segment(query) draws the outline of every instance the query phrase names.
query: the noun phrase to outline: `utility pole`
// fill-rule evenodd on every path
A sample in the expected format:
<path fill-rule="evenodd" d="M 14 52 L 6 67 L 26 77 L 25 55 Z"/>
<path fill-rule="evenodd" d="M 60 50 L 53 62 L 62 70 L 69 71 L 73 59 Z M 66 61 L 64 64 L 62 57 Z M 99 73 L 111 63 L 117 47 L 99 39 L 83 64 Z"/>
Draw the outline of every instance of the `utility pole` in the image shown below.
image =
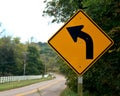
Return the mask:
<path fill-rule="evenodd" d="M 26 54 L 28 53 L 23 53 L 24 59 L 24 66 L 23 75 L 27 74 L 26 73 Z"/>

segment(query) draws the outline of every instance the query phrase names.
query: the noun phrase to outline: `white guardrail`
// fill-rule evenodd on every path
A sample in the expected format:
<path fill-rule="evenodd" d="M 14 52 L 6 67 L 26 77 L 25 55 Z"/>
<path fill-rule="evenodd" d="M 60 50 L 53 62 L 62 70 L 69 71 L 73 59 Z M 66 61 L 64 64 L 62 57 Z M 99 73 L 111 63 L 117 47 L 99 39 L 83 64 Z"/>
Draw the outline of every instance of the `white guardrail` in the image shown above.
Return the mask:
<path fill-rule="evenodd" d="M 48 75 L 43 75 L 45 76 L 39 75 L 29 75 L 27 76 L 6 76 L 0 77 L 0 83 L 5 83 L 15 81 L 27 80 L 38 79 L 42 78 L 43 77 L 48 77 Z"/>

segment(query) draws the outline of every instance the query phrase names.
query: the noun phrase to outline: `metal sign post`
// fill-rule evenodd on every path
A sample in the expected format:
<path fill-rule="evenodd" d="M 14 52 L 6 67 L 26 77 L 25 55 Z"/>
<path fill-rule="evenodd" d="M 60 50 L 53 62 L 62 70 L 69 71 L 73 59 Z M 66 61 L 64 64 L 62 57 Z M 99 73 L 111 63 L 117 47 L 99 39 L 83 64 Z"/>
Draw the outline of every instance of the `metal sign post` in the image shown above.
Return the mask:
<path fill-rule="evenodd" d="M 78 96 L 83 96 L 83 77 L 82 76 L 78 76 Z"/>

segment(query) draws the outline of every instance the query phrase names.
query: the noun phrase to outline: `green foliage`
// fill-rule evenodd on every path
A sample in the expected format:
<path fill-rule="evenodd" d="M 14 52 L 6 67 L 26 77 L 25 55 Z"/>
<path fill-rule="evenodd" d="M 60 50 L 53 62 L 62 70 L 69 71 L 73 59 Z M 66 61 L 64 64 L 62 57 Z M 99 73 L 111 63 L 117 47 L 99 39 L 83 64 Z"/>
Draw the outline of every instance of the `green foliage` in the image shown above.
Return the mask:
<path fill-rule="evenodd" d="M 14 38 L 12 41 L 10 36 L 6 37 L 2 37 L 0 40 L 0 59 L 1 57 L 0 62 L 0 75 L 4 76 L 5 75 L 19 75 L 23 74 L 23 53 L 21 52 L 24 52 L 26 48 L 25 47 L 23 44 L 21 44 L 19 40 L 21 39 L 17 38 Z"/>
<path fill-rule="evenodd" d="M 57 54 L 52 50 L 53 49 L 49 47 L 47 43 L 42 43 L 40 42 L 38 43 L 41 49 L 40 52 L 40 57 L 45 67 L 45 73 L 48 72 L 56 72 L 57 71 L 58 73 L 59 69 L 59 65 L 61 64 L 57 63 L 58 58 L 59 58 Z"/>
<path fill-rule="evenodd" d="M 83 0 L 52 0 L 48 2 L 47 2 L 45 10 L 42 12 L 44 13 L 43 16 L 48 15 L 54 18 L 52 21 L 52 23 L 55 22 L 59 23 L 60 22 L 64 22 L 70 18 L 76 10 L 81 9 L 83 9 L 83 7 L 81 3 Z"/>
<path fill-rule="evenodd" d="M 15 56 L 14 55 L 16 65 L 17 71 L 16 70 L 14 74 L 11 75 L 23 75 L 23 68 L 24 64 L 23 66 L 24 56 L 23 57 L 24 53 L 25 51 L 26 53 L 27 46 L 26 45 L 21 43 L 20 40 L 21 39 L 17 37 L 12 40 L 11 41 L 12 43 L 14 48 L 14 52 Z"/>
<path fill-rule="evenodd" d="M 78 96 L 78 94 L 73 91 L 69 88 L 68 87 L 59 95 L 62 96 Z M 87 91 L 85 92 L 83 92 L 83 96 L 90 96 Z M 91 95 L 94 96 L 96 95 Z"/>
<path fill-rule="evenodd" d="M 20 43 L 20 38 L 16 38 L 18 37 L 12 39 L 12 37 L 8 36 L 6 37 L 4 37 L 0 38 L 0 76 L 13 75 L 23 75 L 24 68 L 24 64 L 27 64 L 27 71 L 26 69 L 28 75 L 37 74 L 43 74 L 44 67 L 40 59 L 40 50 L 37 50 L 40 48 L 36 45 L 38 44 L 33 44 L 31 43 L 32 46 L 27 46 L 29 45 Z M 27 55 L 29 56 L 24 56 L 27 54 L 25 53 L 29 53 Z M 28 62 L 25 60 L 28 59 Z M 29 63 L 29 67 L 28 65 Z"/>
<path fill-rule="evenodd" d="M 120 1 L 118 0 L 84 0 L 83 3 L 84 7 L 87 6 L 87 8 L 85 10 L 90 17 L 104 30 L 107 32 L 108 32 L 113 28 L 118 26 L 119 24 L 120 26 L 120 17 L 119 19 L 120 15 L 120 7 L 119 9 L 120 5 Z"/>
<path fill-rule="evenodd" d="M 57 63 L 57 59 L 58 57 L 48 45 L 47 43 L 40 43 L 42 42 L 34 43 L 34 42 L 23 44 L 20 42 L 20 38 L 16 38 L 18 37 L 12 39 L 12 37 L 8 36 L 6 37 L 4 37 L 0 38 L 0 76 L 13 75 L 23 75 L 25 69 L 25 75 L 33 75 L 42 74 L 46 74 L 46 72 L 51 71 L 58 71 L 59 69 L 59 65 Z"/>
<path fill-rule="evenodd" d="M 72 91 L 68 88 L 66 88 L 61 94 L 60 96 L 78 96 L 76 93 Z"/>
<path fill-rule="evenodd" d="M 26 73 L 28 75 L 34 75 L 43 74 L 44 67 L 40 59 L 40 55 L 38 49 L 34 46 L 30 46 L 32 45 L 28 46 L 27 53 L 27 60 Z"/>
<path fill-rule="evenodd" d="M 15 47 L 11 40 L 11 37 L 4 37 L 0 39 L 0 59 L 1 57 L 0 61 L 0 65 L 1 75 L 5 75 L 10 74 L 8 75 L 13 74 L 17 74 L 14 72 L 17 72 L 17 68 L 15 57 L 15 52 L 14 47 Z M 15 66 L 16 68 L 14 68 Z"/>

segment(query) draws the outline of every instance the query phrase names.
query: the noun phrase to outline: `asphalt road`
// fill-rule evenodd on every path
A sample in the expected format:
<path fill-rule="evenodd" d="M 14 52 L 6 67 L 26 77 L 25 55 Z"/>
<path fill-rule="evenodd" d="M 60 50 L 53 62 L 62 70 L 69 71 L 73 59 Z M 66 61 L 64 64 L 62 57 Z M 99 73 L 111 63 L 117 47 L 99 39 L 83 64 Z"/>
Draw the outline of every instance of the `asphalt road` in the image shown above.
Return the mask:
<path fill-rule="evenodd" d="M 56 78 L 52 80 L 42 82 L 34 84 L 33 84 L 29 86 L 24 87 L 10 90 L 6 91 L 0 92 L 0 96 L 60 96 L 60 94 L 62 91 L 63 90 L 64 90 L 66 86 L 65 85 L 65 81 L 66 81 L 64 77 L 65 76 L 59 75 L 56 74 L 56 76 L 55 74 Z"/>

